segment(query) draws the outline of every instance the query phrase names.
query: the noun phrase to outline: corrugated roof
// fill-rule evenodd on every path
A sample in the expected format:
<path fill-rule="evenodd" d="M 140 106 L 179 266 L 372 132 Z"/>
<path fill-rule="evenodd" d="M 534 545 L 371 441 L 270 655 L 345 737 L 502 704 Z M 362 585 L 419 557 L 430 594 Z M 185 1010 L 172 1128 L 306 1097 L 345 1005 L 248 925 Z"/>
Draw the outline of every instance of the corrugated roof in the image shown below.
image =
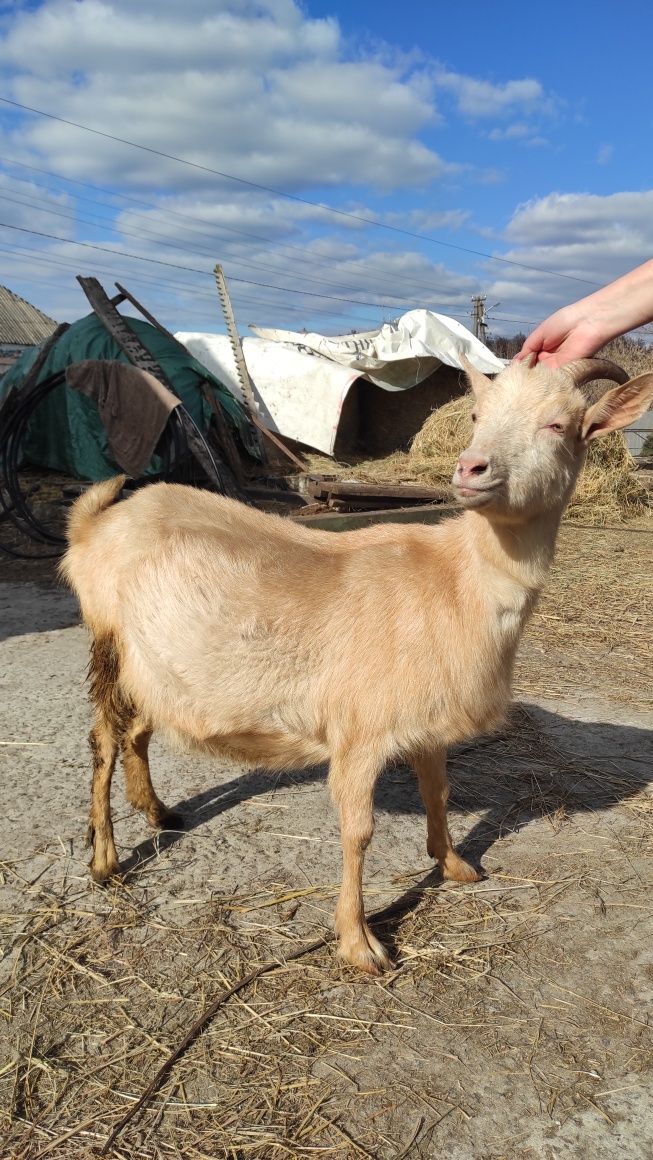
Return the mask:
<path fill-rule="evenodd" d="M 20 345 L 38 345 L 51 335 L 57 327 L 57 323 L 41 311 L 4 286 L 0 285 L 0 343 Z"/>

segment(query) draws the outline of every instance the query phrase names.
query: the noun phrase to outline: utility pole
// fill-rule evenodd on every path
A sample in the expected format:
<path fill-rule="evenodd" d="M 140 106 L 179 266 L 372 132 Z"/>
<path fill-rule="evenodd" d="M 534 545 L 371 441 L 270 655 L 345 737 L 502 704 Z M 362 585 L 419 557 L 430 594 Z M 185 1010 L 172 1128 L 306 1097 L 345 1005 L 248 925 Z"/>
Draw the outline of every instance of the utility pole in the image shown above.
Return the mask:
<path fill-rule="evenodd" d="M 478 339 L 485 343 L 488 329 L 485 307 L 486 299 L 485 295 L 472 296 L 472 324 L 473 332 Z"/>

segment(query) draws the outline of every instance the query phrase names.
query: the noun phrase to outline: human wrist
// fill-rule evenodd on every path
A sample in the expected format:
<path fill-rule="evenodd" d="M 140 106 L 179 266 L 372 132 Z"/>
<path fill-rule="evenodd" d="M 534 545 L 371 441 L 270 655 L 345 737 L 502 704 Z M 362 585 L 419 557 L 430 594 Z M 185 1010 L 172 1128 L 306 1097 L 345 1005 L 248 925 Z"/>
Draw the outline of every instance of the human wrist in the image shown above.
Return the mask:
<path fill-rule="evenodd" d="M 584 333 L 597 350 L 630 328 L 628 324 L 622 321 L 617 311 L 613 309 L 607 308 L 605 309 L 596 309 L 583 314 L 576 325 L 576 331 Z"/>

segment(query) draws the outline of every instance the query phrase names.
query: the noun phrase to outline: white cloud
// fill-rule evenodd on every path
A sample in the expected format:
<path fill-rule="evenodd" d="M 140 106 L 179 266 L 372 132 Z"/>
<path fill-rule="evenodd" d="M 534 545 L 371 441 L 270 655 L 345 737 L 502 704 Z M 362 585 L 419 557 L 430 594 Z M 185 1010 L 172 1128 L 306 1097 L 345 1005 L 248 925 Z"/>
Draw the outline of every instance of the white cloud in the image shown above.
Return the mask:
<path fill-rule="evenodd" d="M 546 94 L 540 82 L 532 78 L 495 83 L 452 71 L 439 70 L 435 78 L 436 86 L 452 94 L 461 113 L 468 118 L 488 120 L 530 111 L 541 113 L 551 113 L 554 103 L 553 98 Z"/>
<path fill-rule="evenodd" d="M 189 71 L 196 69 L 237 70 L 244 66 L 256 70 L 309 56 L 336 58 L 340 36 L 334 19 L 308 19 L 294 2 L 279 4 L 268 2 L 193 0 L 182 7 L 159 0 L 140 0 L 137 6 L 129 0 L 48 0 L 39 7 L 18 13 L 7 38 L 6 59 L 22 69 L 32 53 L 47 45 L 50 51 L 39 58 L 39 75 L 59 76 L 62 70 L 71 76 L 77 71 L 127 75 L 136 69 L 149 73 L 171 68 L 177 71 L 185 60 Z"/>
<path fill-rule="evenodd" d="M 490 139 L 495 141 L 504 140 L 520 140 L 529 137 L 532 132 L 532 128 L 527 122 L 515 122 L 505 127 L 497 127 L 490 131 L 488 135 Z"/>
<path fill-rule="evenodd" d="M 520 121 L 504 127 L 495 127 L 488 134 L 489 139 L 496 142 L 508 141 L 532 147 L 537 147 L 550 144 L 549 140 L 534 130 L 532 126 L 526 122 Z"/>
<path fill-rule="evenodd" d="M 161 215 L 127 210 L 121 215 L 119 224 L 126 238 L 140 234 L 142 242 L 139 252 L 156 254 L 159 243 L 148 235 L 152 230 L 171 247 L 178 247 L 178 254 L 171 250 L 171 261 L 188 262 L 188 246 L 198 255 L 204 254 L 213 261 L 218 258 L 230 275 L 301 291 L 296 300 L 314 313 L 322 308 L 309 292 L 381 304 L 395 312 L 419 305 L 442 309 L 467 310 L 470 295 L 478 285 L 475 278 L 457 274 L 419 252 L 384 248 L 362 237 L 359 242 L 334 231 L 327 237 L 316 238 L 306 233 L 293 205 L 280 201 L 269 200 L 266 205 L 280 228 L 274 245 L 267 244 L 268 231 L 258 226 L 259 240 L 223 232 L 222 227 L 227 219 L 233 229 L 238 221 L 250 230 L 257 199 L 252 195 L 249 206 L 240 201 L 226 205 L 224 214 L 216 212 L 214 205 L 193 203 L 196 219 L 207 222 L 206 231 L 200 235 L 180 228 L 179 219 L 162 219 Z M 343 308 L 326 301 L 323 308 L 331 310 Z M 271 295 L 282 306 L 283 294 Z M 280 231 L 285 214 L 286 236 Z"/>
<path fill-rule="evenodd" d="M 613 158 L 614 150 L 614 146 L 611 144 L 603 144 L 599 148 L 596 159 L 598 164 L 604 166 L 610 164 Z"/>
<path fill-rule="evenodd" d="M 522 245 L 543 244 L 557 246 L 576 246 L 597 245 L 604 248 L 616 247 L 625 253 L 631 247 L 644 246 L 649 249 L 653 244 L 653 190 L 639 192 L 620 192 L 605 196 L 583 193 L 553 193 L 544 198 L 532 201 L 518 207 L 506 230 L 506 238 Z"/>
<path fill-rule="evenodd" d="M 9 226 L 21 227 L 65 237 L 70 229 L 70 218 L 61 215 L 75 216 L 75 200 L 65 193 L 46 192 L 32 181 L 14 177 L 6 173 L 0 173 L 0 222 L 5 223 Z M 17 231 L 0 227 L 0 232 L 6 239 L 13 238 L 14 242 L 22 240 L 17 236 Z"/>
<path fill-rule="evenodd" d="M 382 219 L 385 223 L 426 234 L 444 230 L 458 230 L 470 220 L 471 216 L 469 210 L 457 209 L 446 211 L 438 211 L 423 209 L 414 209 L 407 212 L 400 213 L 392 212 L 384 214 Z"/>
<path fill-rule="evenodd" d="M 501 301 L 500 315 L 513 315 L 535 325 L 559 306 L 586 296 L 639 264 L 653 253 L 653 189 L 637 192 L 620 192 L 603 196 L 586 193 L 554 193 L 519 206 L 507 226 L 504 237 L 511 248 L 501 251 L 501 256 L 540 270 L 512 270 L 508 267 L 497 277 L 495 265 L 487 272 L 494 277 L 487 290 L 488 295 Z M 516 328 L 507 324 L 502 329 L 508 331 Z"/>
<path fill-rule="evenodd" d="M 445 121 L 472 120 L 491 140 L 526 145 L 544 144 L 542 124 L 560 105 L 534 77 L 496 82 L 469 76 L 415 54 L 402 54 L 387 46 L 347 44 L 335 19 L 315 19 L 294 0 L 152 0 L 43 0 L 37 5 L 14 5 L 0 20 L 0 73 L 5 94 L 21 102 L 151 147 L 148 153 L 46 118 L 13 115 L 0 120 L 0 152 L 70 177 L 142 197 L 147 206 L 110 210 L 72 194 L 45 192 L 37 178 L 10 195 L 2 220 L 55 235 L 58 242 L 23 237 L 25 246 L 44 245 L 45 252 L 9 259 L 2 280 L 31 278 L 44 296 L 27 294 L 56 318 L 73 318 L 87 308 L 74 283 L 75 272 L 95 273 L 109 285 L 116 278 L 127 283 L 169 326 L 221 327 L 211 276 L 214 261 L 223 260 L 230 276 L 239 319 L 337 329 L 382 317 L 383 310 L 315 297 L 316 293 L 382 304 L 393 314 L 410 305 L 427 305 L 457 315 L 467 316 L 470 295 L 482 288 L 466 259 L 462 275 L 418 252 L 419 244 L 396 234 L 381 235 L 326 208 L 257 191 L 224 175 L 231 174 L 389 224 L 427 234 L 471 228 L 471 214 L 437 188 L 503 181 L 498 169 L 482 170 L 461 158 L 454 166 L 433 147 Z M 517 254 L 548 246 L 519 236 L 532 209 L 521 207 L 511 222 L 507 241 Z M 110 253 L 78 249 L 64 239 L 75 237 L 104 245 Z M 235 277 L 297 289 L 297 294 L 235 282 Z M 115 252 L 124 251 L 174 264 L 156 267 Z M 159 156 L 156 151 L 191 160 L 196 168 Z M 6 230 L 0 240 L 7 247 L 22 239 Z M 526 298 L 534 286 L 524 274 Z"/>
<path fill-rule="evenodd" d="M 61 116 L 255 182 L 287 188 L 368 184 L 385 189 L 431 184 L 447 172 L 447 164 L 419 138 L 420 131 L 438 120 L 431 83 L 425 72 L 405 61 L 391 62 L 388 53 L 351 61 L 334 19 L 312 20 L 292 1 L 197 0 L 182 7 L 145 0 L 137 6 L 124 0 L 48 0 L 37 9 L 18 12 L 5 33 L 2 54 L 17 101 L 56 112 Z M 171 182 L 179 188 L 206 187 L 206 174 L 52 121 L 28 120 L 14 137 L 15 149 L 34 149 L 56 169 L 100 182 L 114 180 L 150 187 Z"/>

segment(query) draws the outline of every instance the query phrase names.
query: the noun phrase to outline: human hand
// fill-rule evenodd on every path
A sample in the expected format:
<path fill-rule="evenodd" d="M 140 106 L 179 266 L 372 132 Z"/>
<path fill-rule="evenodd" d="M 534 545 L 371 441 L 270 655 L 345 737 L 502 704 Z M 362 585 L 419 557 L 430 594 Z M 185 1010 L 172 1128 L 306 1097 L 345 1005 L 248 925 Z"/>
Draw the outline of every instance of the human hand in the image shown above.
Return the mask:
<path fill-rule="evenodd" d="M 575 359 L 594 356 L 607 340 L 604 329 L 598 321 L 579 313 L 574 306 L 566 307 L 555 313 L 538 326 L 526 340 L 521 350 L 515 357 L 515 361 L 520 361 L 532 354 L 537 354 L 537 361 L 545 363 L 552 368 L 559 367 Z"/>
<path fill-rule="evenodd" d="M 594 356 L 608 341 L 653 320 L 653 259 L 649 259 L 641 265 L 593 294 L 556 312 L 538 326 L 526 340 L 515 360 L 519 361 L 532 354 L 552 368 L 559 367 L 575 359 Z"/>

